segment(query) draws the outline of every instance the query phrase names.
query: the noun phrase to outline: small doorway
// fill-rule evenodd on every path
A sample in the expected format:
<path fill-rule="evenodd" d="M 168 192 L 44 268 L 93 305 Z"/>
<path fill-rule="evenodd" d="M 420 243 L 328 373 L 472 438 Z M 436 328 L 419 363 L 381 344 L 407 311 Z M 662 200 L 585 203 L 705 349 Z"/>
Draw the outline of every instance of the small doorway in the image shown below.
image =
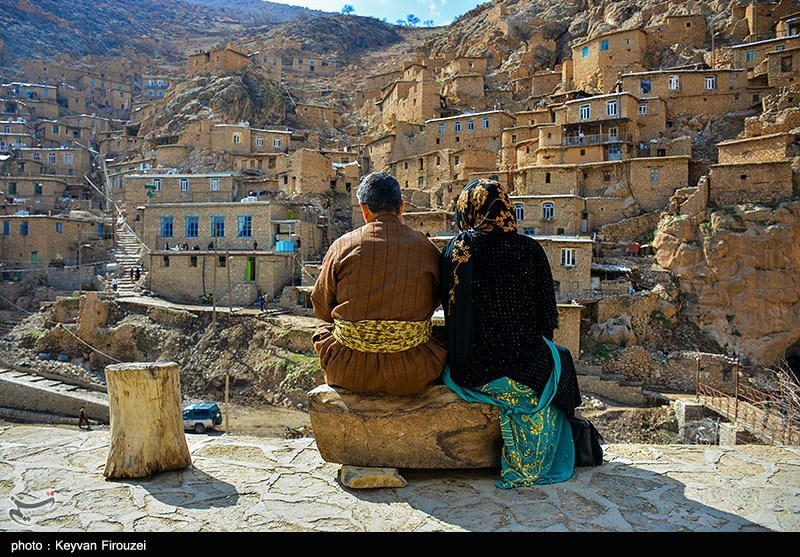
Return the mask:
<path fill-rule="evenodd" d="M 246 280 L 252 282 L 256 281 L 256 261 L 255 257 L 248 257 L 246 269 Z"/>

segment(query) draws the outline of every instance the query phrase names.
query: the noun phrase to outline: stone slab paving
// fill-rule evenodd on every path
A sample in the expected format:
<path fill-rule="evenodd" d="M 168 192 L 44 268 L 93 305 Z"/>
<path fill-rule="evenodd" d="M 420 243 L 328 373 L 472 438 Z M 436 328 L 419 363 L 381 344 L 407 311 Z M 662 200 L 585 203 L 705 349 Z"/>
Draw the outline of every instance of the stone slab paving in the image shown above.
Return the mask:
<path fill-rule="evenodd" d="M 19 532 L 466 532 L 800 532 L 800 447 L 653 445 L 614 444 L 605 446 L 608 461 L 602 467 L 578 469 L 573 478 L 565 483 L 510 490 L 496 489 L 497 470 L 401 470 L 408 487 L 361 490 L 346 489 L 338 480 L 340 466 L 322 461 L 312 438 L 285 440 L 218 434 L 186 434 L 194 465 L 185 470 L 162 473 L 146 480 L 107 481 L 103 476 L 110 438 L 107 426 L 87 431 L 68 426 L 0 424 L 0 532 Z M 41 506 L 19 508 L 18 501 Z"/>

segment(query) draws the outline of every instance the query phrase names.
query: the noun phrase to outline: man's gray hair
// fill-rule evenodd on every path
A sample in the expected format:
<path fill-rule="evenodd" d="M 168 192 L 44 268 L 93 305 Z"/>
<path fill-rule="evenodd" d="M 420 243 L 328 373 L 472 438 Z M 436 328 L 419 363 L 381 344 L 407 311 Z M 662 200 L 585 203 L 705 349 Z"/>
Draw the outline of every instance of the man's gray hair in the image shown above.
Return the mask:
<path fill-rule="evenodd" d="M 400 186 L 397 180 L 387 172 L 374 172 L 364 177 L 359 186 L 356 193 L 358 201 L 364 205 L 373 213 L 382 213 L 386 212 L 395 213 L 399 212 L 402 202 L 402 194 Z"/>

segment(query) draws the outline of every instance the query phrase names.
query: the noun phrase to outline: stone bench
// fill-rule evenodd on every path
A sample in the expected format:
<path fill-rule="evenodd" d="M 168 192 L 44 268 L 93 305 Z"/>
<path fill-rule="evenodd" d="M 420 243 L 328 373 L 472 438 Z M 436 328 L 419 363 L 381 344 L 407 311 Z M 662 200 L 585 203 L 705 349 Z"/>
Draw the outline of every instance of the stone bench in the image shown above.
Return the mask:
<path fill-rule="evenodd" d="M 425 469 L 492 468 L 499 467 L 502 445 L 498 411 L 494 406 L 466 402 L 444 385 L 435 385 L 419 395 L 407 396 L 394 396 L 378 394 L 360 394 L 322 384 L 308 393 L 309 414 L 318 450 L 325 461 L 349 466 Z"/>

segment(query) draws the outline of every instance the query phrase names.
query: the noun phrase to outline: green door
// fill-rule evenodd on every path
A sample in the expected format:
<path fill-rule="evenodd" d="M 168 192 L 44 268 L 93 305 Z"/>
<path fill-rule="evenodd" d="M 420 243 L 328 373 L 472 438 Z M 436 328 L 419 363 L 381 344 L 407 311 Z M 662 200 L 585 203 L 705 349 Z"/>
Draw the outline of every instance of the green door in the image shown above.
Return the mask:
<path fill-rule="evenodd" d="M 246 272 L 247 277 L 246 280 L 249 281 L 256 281 L 256 262 L 255 257 L 248 257 Z"/>

